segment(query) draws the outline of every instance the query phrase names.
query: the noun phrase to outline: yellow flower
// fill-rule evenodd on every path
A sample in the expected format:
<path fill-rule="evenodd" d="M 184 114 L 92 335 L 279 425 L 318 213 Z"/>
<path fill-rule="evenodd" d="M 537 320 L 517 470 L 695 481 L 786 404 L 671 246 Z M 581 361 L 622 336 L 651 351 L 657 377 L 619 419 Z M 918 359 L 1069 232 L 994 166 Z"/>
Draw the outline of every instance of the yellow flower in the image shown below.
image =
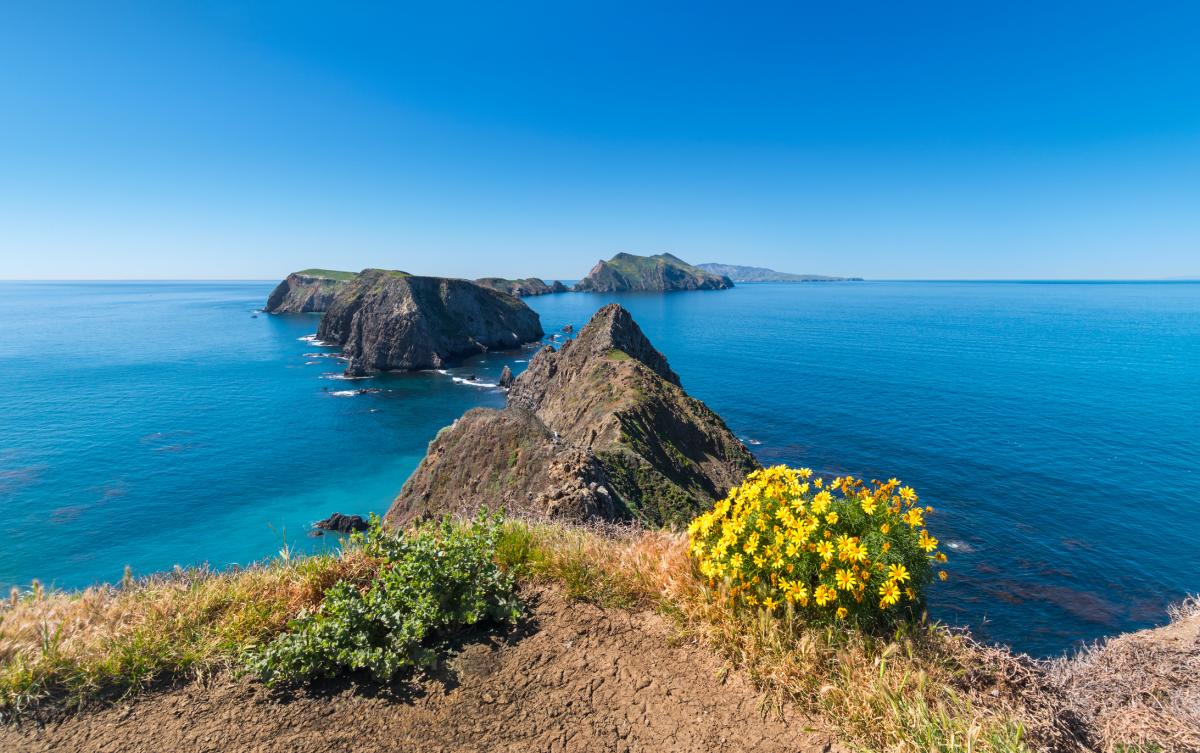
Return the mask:
<path fill-rule="evenodd" d="M 837 523 L 839 518 L 837 511 L 830 511 L 826 516 L 826 523 L 829 525 L 833 525 Z"/>
<path fill-rule="evenodd" d="M 912 508 L 907 511 L 903 517 L 903 519 L 910 527 L 915 528 L 923 525 L 923 514 L 921 508 Z"/>
<path fill-rule="evenodd" d="M 817 553 L 827 562 L 832 560 L 834 553 L 834 547 L 831 541 L 822 541 L 817 544 Z"/>
<path fill-rule="evenodd" d="M 927 552 L 933 551 L 938 546 L 938 539 L 931 537 L 926 529 L 921 529 L 919 540 L 918 542 L 919 546 Z"/>
<path fill-rule="evenodd" d="M 909 580 L 911 576 L 906 567 L 902 564 L 893 564 L 888 567 L 888 575 L 889 579 L 899 582 L 905 582 Z"/>
<path fill-rule="evenodd" d="M 861 507 L 865 514 L 872 516 L 876 509 L 876 500 L 872 497 L 864 497 L 860 503 Z"/>
<path fill-rule="evenodd" d="M 885 523 L 880 526 L 880 532 L 886 535 L 889 532 L 891 527 L 889 523 Z"/>
<path fill-rule="evenodd" d="M 807 479 L 811 477 L 813 472 L 810 468 L 800 468 L 797 472 L 800 477 L 804 479 Z"/>
<path fill-rule="evenodd" d="M 814 594 L 814 598 L 819 606 L 825 606 L 826 604 L 837 600 L 837 593 L 834 588 L 821 584 L 817 588 Z"/>
<path fill-rule="evenodd" d="M 817 494 L 810 505 L 811 512 L 815 515 L 822 515 L 828 508 L 832 499 L 830 494 L 826 491 L 822 491 Z"/>
<path fill-rule="evenodd" d="M 899 488 L 899 494 L 907 503 L 911 504 L 916 501 L 918 497 L 914 490 L 911 487 L 906 486 Z"/>
<path fill-rule="evenodd" d="M 844 607 L 839 607 L 836 613 L 838 619 L 845 619 L 849 611 Z"/>
<path fill-rule="evenodd" d="M 764 597 L 762 600 L 762 604 L 768 611 L 773 611 L 780 603 L 769 597 Z"/>
<path fill-rule="evenodd" d="M 894 581 L 889 580 L 880 586 L 879 591 L 881 598 L 881 603 L 888 605 L 892 605 L 898 602 L 900 595 L 900 590 Z"/>
<path fill-rule="evenodd" d="M 838 569 L 835 575 L 838 587 L 842 590 L 853 590 L 857 585 L 857 581 L 853 572 L 847 569 Z"/>
<path fill-rule="evenodd" d="M 851 560 L 858 562 L 865 562 L 868 556 L 868 551 L 866 546 L 860 543 L 854 545 L 854 549 L 851 553 Z"/>
<path fill-rule="evenodd" d="M 934 557 L 935 561 L 942 562 L 946 562 L 947 558 L 945 554 L 939 551 Z"/>
<path fill-rule="evenodd" d="M 938 576 L 941 581 L 946 581 L 948 578 L 948 573 L 944 570 L 938 571 Z"/>

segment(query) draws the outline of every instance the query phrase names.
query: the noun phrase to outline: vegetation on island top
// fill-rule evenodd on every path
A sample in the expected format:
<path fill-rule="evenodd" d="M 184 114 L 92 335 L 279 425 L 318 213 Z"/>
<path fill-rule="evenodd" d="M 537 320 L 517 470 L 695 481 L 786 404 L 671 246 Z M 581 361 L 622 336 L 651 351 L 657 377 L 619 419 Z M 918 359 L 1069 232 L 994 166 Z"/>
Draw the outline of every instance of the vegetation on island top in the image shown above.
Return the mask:
<path fill-rule="evenodd" d="M 341 281 L 353 280 L 358 274 L 353 272 L 313 268 L 299 271 L 295 274 L 306 276 L 322 278 Z"/>
<path fill-rule="evenodd" d="M 550 584 L 576 599 L 616 608 L 654 609 L 674 622 L 680 638 L 707 645 L 750 676 L 763 691 L 766 708 L 790 703 L 835 729 L 845 741 L 864 751 L 1004 752 L 1083 749 L 1073 722 L 1037 664 L 924 620 L 918 609 L 939 557 L 916 494 L 896 481 L 868 485 L 850 478 L 823 480 L 805 471 L 777 467 L 758 472 L 690 526 L 689 533 L 607 525 L 581 526 L 486 517 L 428 523 L 398 535 L 374 527 L 336 552 L 297 558 L 285 549 L 269 563 L 219 572 L 200 567 L 73 593 L 15 592 L 0 612 L 0 715 L 8 719 L 38 707 L 75 707 L 131 695 L 162 682 L 180 682 L 222 671 L 251 672 L 274 686 L 355 671 L 392 682 L 435 661 L 462 630 L 502 629 L 521 615 L 518 584 Z M 1119 738 L 1103 741 L 1105 749 L 1121 750 Z"/>

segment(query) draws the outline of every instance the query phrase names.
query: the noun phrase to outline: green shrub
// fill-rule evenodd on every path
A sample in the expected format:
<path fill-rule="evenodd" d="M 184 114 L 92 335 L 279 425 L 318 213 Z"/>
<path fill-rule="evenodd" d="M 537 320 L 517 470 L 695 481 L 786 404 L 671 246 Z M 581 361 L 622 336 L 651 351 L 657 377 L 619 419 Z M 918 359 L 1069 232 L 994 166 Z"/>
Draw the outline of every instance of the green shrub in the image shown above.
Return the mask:
<path fill-rule="evenodd" d="M 375 520 L 364 545 L 368 555 L 381 561 L 375 578 L 364 585 L 342 580 L 327 590 L 320 607 L 291 621 L 286 632 L 250 654 L 249 665 L 269 686 L 363 670 L 379 681 L 388 682 L 405 670 L 433 665 L 438 655 L 439 644 L 456 632 L 470 626 L 512 622 L 520 615 L 521 607 L 515 595 L 513 577 L 496 566 L 496 549 L 500 536 L 500 520 L 482 514 L 468 525 L 447 520 L 398 535 L 383 532 Z"/>

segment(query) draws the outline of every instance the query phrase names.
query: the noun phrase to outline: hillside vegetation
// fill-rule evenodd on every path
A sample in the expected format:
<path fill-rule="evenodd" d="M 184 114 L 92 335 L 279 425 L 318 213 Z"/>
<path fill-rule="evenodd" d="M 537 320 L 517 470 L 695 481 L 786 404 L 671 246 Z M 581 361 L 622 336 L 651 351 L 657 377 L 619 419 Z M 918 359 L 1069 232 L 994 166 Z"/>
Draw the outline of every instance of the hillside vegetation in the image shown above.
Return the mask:
<path fill-rule="evenodd" d="M 561 590 L 567 597 L 615 610 L 655 610 L 674 622 L 677 639 L 705 646 L 752 679 L 764 694 L 765 710 L 793 707 L 836 729 L 841 738 L 868 751 L 984 751 L 1085 750 L 1086 733 L 1075 729 L 1060 692 L 1040 665 L 915 618 L 877 631 L 786 618 L 784 612 L 734 603 L 699 574 L 684 533 L 522 521 L 475 521 L 432 525 L 396 538 L 379 530 L 336 553 L 296 559 L 288 555 L 239 571 L 186 570 L 73 594 L 35 592 L 16 594 L 0 615 L 0 705 L 6 718 L 90 706 L 158 687 L 229 672 L 252 672 L 280 684 L 344 669 L 370 668 L 380 655 L 360 638 L 381 633 L 367 613 L 386 614 L 384 592 L 402 593 L 442 550 L 422 542 L 442 541 L 471 554 L 442 571 L 462 588 L 475 581 L 494 585 L 472 590 L 501 611 L 473 611 L 501 631 L 520 603 L 506 601 L 508 577 L 522 590 L 538 583 Z M 448 630 L 465 617 L 426 589 L 419 622 L 438 627 L 413 643 L 381 641 L 378 646 L 408 645 L 381 674 L 436 662 Z M 1101 736 L 1095 747 L 1106 750 L 1186 750 L 1166 747 L 1120 748 Z M 398 570 L 395 547 L 410 547 L 410 556 Z M 1155 731 L 1142 728 L 1139 739 L 1153 739 Z M 406 630 L 402 619 L 388 629 Z M 396 586 L 379 586 L 388 577 Z"/>

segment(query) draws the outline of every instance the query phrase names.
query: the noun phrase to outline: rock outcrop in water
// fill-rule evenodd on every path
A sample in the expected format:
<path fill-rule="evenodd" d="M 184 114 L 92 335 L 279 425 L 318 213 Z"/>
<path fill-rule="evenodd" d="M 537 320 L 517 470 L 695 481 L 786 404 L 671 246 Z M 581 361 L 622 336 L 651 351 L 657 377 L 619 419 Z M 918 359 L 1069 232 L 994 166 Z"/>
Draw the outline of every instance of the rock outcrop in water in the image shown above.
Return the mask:
<path fill-rule="evenodd" d="M 639 256 L 626 253 L 619 253 L 607 261 L 600 261 L 575 287 L 575 291 L 594 292 L 611 292 L 632 291 L 663 292 L 685 290 L 710 290 L 732 288 L 734 283 L 727 277 L 710 273 L 689 264 L 669 253 L 647 256 Z"/>
<path fill-rule="evenodd" d="M 474 409 L 440 432 L 384 519 L 391 527 L 448 512 L 469 513 L 484 505 L 527 514 L 570 519 L 637 519 L 653 525 L 682 522 L 710 506 L 759 464 L 713 411 L 686 394 L 664 357 L 654 349 L 626 310 L 615 304 L 602 308 L 580 332 L 557 351 L 548 347 L 539 352 L 511 387 L 505 410 Z"/>
<path fill-rule="evenodd" d="M 345 515 L 339 512 L 335 512 L 327 518 L 315 523 L 314 528 L 320 530 L 334 531 L 340 533 L 349 533 L 365 531 L 370 527 L 368 521 L 359 515 Z"/>
<path fill-rule="evenodd" d="M 321 313 L 327 309 L 337 292 L 356 277 L 356 273 L 318 269 L 309 269 L 290 274 L 273 290 L 269 296 L 264 310 L 271 313 Z"/>
<path fill-rule="evenodd" d="M 503 368 L 498 381 L 498 384 L 501 388 L 508 389 L 513 385 L 515 378 L 509 366 L 505 365 Z"/>
<path fill-rule="evenodd" d="M 511 349 L 540 339 L 544 335 L 538 315 L 517 298 L 458 279 L 412 276 L 401 272 L 367 269 L 339 288 L 319 324 L 317 335 L 320 340 L 338 344 L 348 361 L 347 375 L 360 376 L 380 371 L 440 368 L 449 360 L 493 349 Z"/>
<path fill-rule="evenodd" d="M 555 293 L 567 292 L 569 289 L 559 281 L 555 281 L 549 284 L 539 278 L 508 279 L 491 277 L 493 278 L 481 278 L 473 281 L 478 285 L 519 297 L 537 296 Z"/>

